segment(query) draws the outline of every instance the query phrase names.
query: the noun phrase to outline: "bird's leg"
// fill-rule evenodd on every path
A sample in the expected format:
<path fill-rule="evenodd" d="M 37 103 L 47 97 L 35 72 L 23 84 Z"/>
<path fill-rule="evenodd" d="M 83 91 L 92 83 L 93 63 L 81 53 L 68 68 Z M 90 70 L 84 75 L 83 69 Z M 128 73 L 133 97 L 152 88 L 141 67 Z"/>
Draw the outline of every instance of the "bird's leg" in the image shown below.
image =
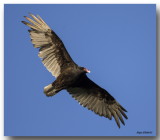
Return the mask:
<path fill-rule="evenodd" d="M 60 91 L 58 89 L 58 91 L 55 89 L 54 89 L 51 91 L 44 94 L 49 97 L 49 96 L 53 96 Z"/>

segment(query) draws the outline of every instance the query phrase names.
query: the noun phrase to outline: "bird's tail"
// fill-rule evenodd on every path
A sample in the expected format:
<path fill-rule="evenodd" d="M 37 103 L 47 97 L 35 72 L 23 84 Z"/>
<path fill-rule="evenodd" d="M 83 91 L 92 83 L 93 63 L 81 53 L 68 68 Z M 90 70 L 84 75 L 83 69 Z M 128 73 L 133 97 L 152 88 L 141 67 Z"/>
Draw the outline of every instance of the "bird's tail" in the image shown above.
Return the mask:
<path fill-rule="evenodd" d="M 50 85 L 44 87 L 44 92 L 46 95 L 47 96 L 53 96 L 58 92 L 54 87 L 52 84 L 48 84 Z"/>

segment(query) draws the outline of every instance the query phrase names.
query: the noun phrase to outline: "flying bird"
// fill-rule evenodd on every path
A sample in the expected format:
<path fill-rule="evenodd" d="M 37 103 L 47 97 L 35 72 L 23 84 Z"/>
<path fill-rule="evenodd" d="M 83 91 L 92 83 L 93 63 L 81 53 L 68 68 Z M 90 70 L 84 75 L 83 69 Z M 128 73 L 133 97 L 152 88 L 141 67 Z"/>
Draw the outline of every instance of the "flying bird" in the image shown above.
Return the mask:
<path fill-rule="evenodd" d="M 103 116 L 111 120 L 113 116 L 115 120 L 119 128 L 120 128 L 120 121 L 124 126 L 125 124 L 123 118 L 128 119 L 127 115 L 125 114 L 126 110 L 117 102 L 113 96 L 109 94 L 106 90 L 102 88 L 87 77 L 86 73 L 90 73 L 90 72 L 87 68 L 79 66 L 74 62 L 69 54 L 60 38 L 56 35 L 56 34 L 46 23 L 40 16 L 36 16 L 32 14 L 30 14 L 31 18 L 24 16 L 29 22 L 23 21 L 21 22 L 30 27 L 29 33 L 30 33 L 31 40 L 35 48 L 39 48 L 39 52 L 38 56 L 42 59 L 42 62 L 49 72 L 53 73 L 52 74 L 56 79 L 55 81 L 47 86 L 44 87 L 44 93 L 48 96 L 52 96 L 56 94 L 62 90 L 66 90 L 71 94 L 73 98 L 79 102 L 83 107 L 85 107 L 94 112 L 100 116 Z"/>

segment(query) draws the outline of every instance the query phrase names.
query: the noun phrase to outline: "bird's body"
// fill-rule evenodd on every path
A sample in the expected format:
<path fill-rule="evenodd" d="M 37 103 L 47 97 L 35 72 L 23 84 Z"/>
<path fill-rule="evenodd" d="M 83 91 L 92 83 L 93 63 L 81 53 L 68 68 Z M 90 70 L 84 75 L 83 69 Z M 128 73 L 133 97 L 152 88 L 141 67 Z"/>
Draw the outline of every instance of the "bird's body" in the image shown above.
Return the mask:
<path fill-rule="evenodd" d="M 57 78 L 53 83 L 49 85 L 44 88 L 44 92 L 47 96 L 51 96 L 60 91 L 64 89 L 67 89 L 73 86 L 74 86 L 74 85 L 78 80 L 79 82 L 79 78 L 83 75 L 85 74 L 83 70 L 80 69 L 80 67 L 69 67 L 65 69 Z"/>
<path fill-rule="evenodd" d="M 44 88 L 44 93 L 48 96 L 52 96 L 64 89 L 68 91 L 72 96 L 74 98 L 83 106 L 88 108 L 90 110 L 101 116 L 103 116 L 111 120 L 113 116 L 118 126 L 120 128 L 120 124 L 119 120 L 124 124 L 125 124 L 123 118 L 123 117 L 127 119 L 128 118 L 124 112 L 127 112 L 107 91 L 99 86 L 87 77 L 86 73 L 87 73 L 91 72 L 89 70 L 83 67 L 78 66 L 72 59 L 66 49 L 62 41 L 61 40 L 55 33 L 43 20 L 40 16 L 35 16 L 31 14 L 30 15 L 34 20 L 30 19 L 32 18 L 25 17 L 30 23 L 23 21 L 22 20 L 23 23 L 31 28 L 29 31 L 31 39 L 32 42 L 35 48 L 39 48 L 39 52 L 38 56 L 42 59 L 42 62 L 47 69 L 52 73 L 52 75 L 56 77 L 56 80 L 52 83 L 45 87 Z"/>

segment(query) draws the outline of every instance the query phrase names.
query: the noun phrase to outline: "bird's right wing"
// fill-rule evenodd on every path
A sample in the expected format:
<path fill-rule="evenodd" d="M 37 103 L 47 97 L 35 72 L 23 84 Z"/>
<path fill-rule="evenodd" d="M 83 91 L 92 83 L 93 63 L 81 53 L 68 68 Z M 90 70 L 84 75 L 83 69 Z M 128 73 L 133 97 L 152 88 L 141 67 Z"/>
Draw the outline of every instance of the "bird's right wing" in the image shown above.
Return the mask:
<path fill-rule="evenodd" d="M 32 20 L 31 18 L 25 17 L 30 23 L 23 21 L 21 22 L 23 23 L 31 28 L 31 30 L 29 30 L 30 34 L 31 40 L 35 48 L 40 48 L 38 56 L 41 58 L 44 65 L 52 74 L 53 76 L 58 77 L 63 71 L 63 70 L 69 66 L 73 66 L 76 65 L 74 61 L 72 59 L 64 46 L 63 42 L 61 40 L 55 33 L 44 21 L 40 16 L 37 16 L 37 17 L 31 14 L 29 15 L 34 19 Z"/>
<path fill-rule="evenodd" d="M 100 87 L 92 81 L 85 75 L 84 76 L 80 78 L 78 82 L 72 87 L 67 89 L 67 90 L 72 96 L 74 98 L 83 106 L 88 108 L 88 109 L 93 111 L 97 114 L 101 116 L 103 116 L 107 118 L 112 119 L 112 115 L 113 116 L 119 128 L 120 127 L 120 123 L 119 120 L 123 123 L 121 124 L 125 124 L 123 119 L 122 116 L 123 115 L 127 120 L 127 117 L 125 113 L 123 112 L 127 112 L 109 93 L 105 90 Z"/>

